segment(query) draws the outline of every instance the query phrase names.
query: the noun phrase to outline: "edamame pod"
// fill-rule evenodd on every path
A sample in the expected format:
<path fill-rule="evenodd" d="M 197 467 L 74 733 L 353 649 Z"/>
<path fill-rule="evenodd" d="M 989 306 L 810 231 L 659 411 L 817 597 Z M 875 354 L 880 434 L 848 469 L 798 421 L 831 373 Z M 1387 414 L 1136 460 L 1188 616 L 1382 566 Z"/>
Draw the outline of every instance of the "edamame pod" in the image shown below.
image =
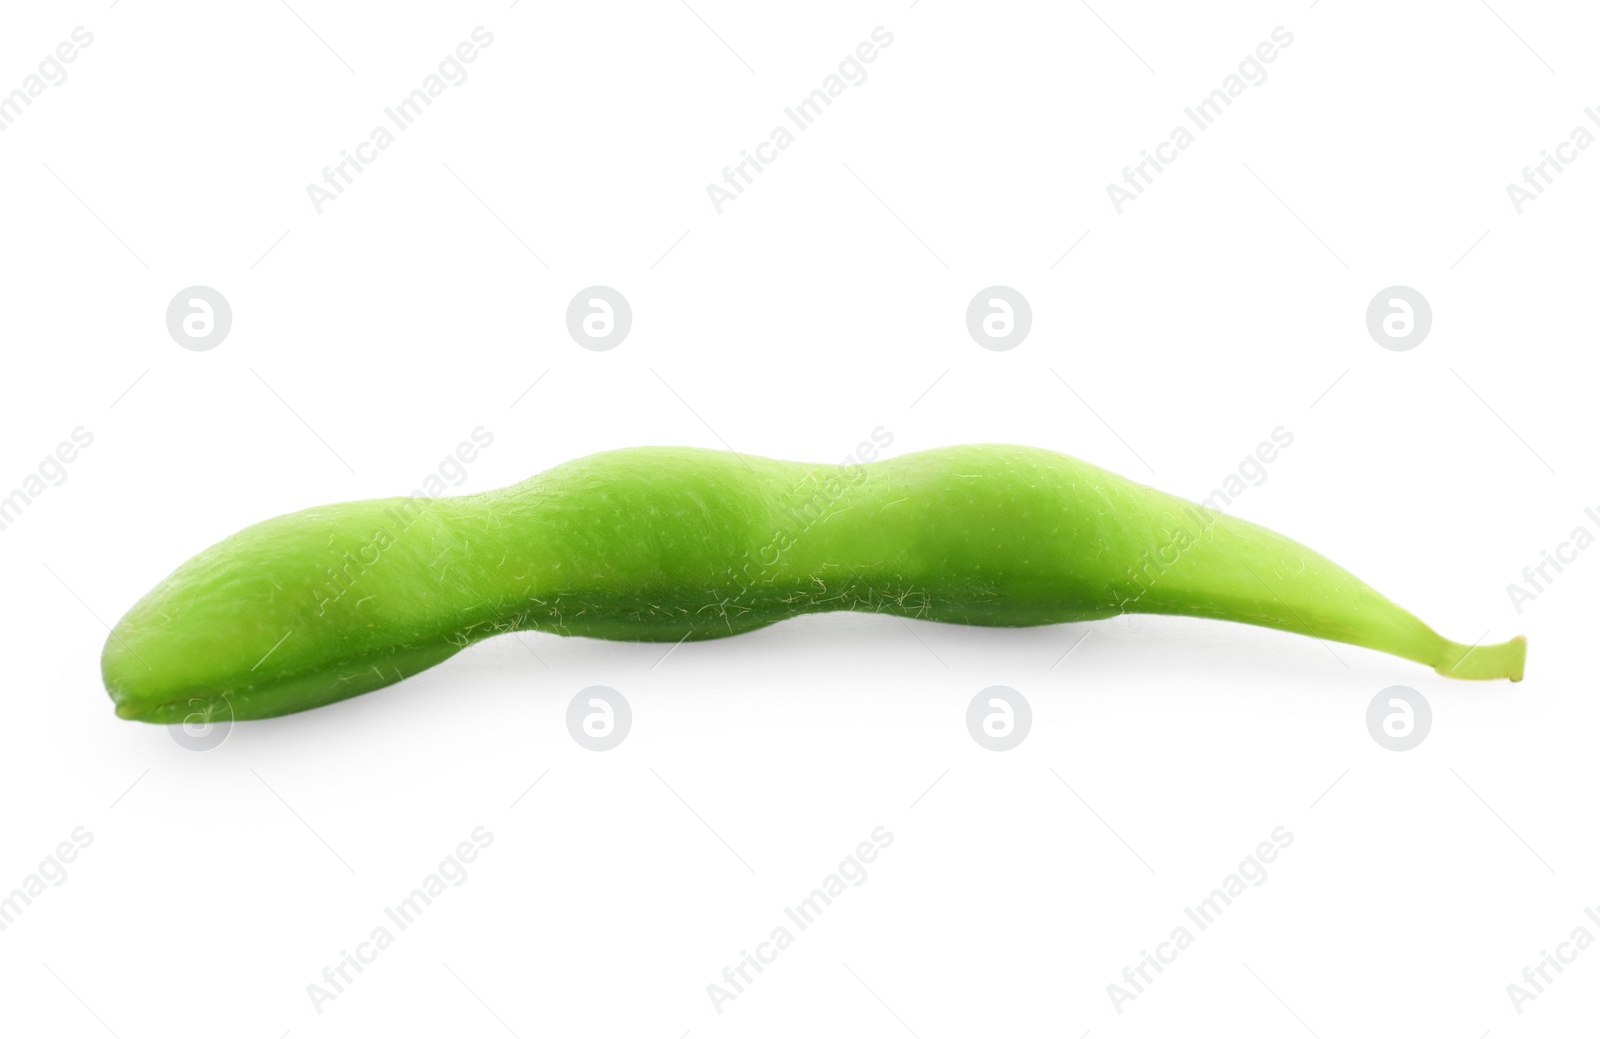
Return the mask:
<path fill-rule="evenodd" d="M 850 609 L 968 625 L 1025 626 L 1097 619 L 1128 612 L 1183 615 L 1259 625 L 1380 650 L 1464 679 L 1522 678 L 1525 640 L 1475 647 L 1449 641 L 1344 569 L 1289 538 L 1050 451 L 1001 444 L 942 448 L 850 467 L 800 464 L 691 448 L 634 448 L 567 462 L 510 488 L 454 498 L 393 498 L 312 508 L 251 526 L 188 560 L 135 605 L 113 630 L 101 658 L 105 683 L 121 717 L 163 724 L 200 716 L 263 718 L 316 707 L 398 682 L 489 636 L 521 629 L 613 639 L 674 642 L 734 635 L 802 614 Z"/>

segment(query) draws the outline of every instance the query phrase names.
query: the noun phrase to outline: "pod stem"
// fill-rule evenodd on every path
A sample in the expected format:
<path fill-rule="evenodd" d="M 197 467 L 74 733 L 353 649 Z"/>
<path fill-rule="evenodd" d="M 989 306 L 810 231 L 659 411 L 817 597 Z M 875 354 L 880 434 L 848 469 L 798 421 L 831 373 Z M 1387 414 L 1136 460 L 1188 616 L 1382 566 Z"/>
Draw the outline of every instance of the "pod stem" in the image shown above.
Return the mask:
<path fill-rule="evenodd" d="M 1526 649 L 1526 638 L 1519 635 L 1506 642 L 1490 645 L 1470 646 L 1444 640 L 1432 663 L 1437 673 L 1446 677 L 1473 680 L 1505 678 L 1518 683 L 1523 678 Z"/>

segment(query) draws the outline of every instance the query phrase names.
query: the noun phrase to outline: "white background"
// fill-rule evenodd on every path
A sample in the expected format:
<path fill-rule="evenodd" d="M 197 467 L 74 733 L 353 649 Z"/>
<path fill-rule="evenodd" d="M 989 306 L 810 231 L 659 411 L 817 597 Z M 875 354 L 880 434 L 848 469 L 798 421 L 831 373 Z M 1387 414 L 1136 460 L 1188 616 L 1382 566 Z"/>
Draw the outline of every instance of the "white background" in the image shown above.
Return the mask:
<path fill-rule="evenodd" d="M 0 537 L 8 652 L 0 890 L 20 884 L 80 825 L 93 842 L 0 936 L 0 1000 L 9 1032 L 66 1036 L 569 1035 L 1300 1035 L 1570 1036 L 1596 1012 L 1600 948 L 1588 950 L 1519 1014 L 1505 988 L 1600 906 L 1594 814 L 1593 610 L 1600 552 L 1584 554 L 1518 614 L 1506 589 L 1600 505 L 1593 463 L 1593 242 L 1600 149 L 1582 155 L 1519 215 L 1505 191 L 1600 100 L 1591 54 L 1597 19 L 1576 5 L 1483 3 L 1096 4 L 641 4 L 127 3 L 8 10 L 0 40 L 0 92 L 10 92 L 80 24 L 94 41 L 0 136 L 6 374 L 0 494 L 10 493 L 79 425 L 94 442 Z M 1021 631 L 976 630 L 836 614 L 679 649 L 531 635 L 493 640 L 401 685 L 307 714 L 235 726 L 219 749 L 195 754 L 161 728 L 116 719 L 98 678 L 105 626 L 191 553 L 253 521 L 312 504 L 409 492 L 476 426 L 495 436 L 458 491 L 490 489 L 601 448 L 680 443 L 831 462 L 885 426 L 895 453 L 978 440 L 1048 446 L 1195 499 L 1209 494 L 1279 425 L 1295 442 L 1230 510 L 1315 545 L 1459 641 L 1530 636 L 1526 682 L 1466 684 L 1356 648 L 1219 623 L 1143 618 Z M 719 1015 L 705 990 L 879 825 L 895 840 L 854 886 Z M 717 214 L 705 190 L 881 24 L 894 42 L 741 197 Z M 1294 843 L 1143 995 L 1115 1010 L 1106 990 L 1279 825 Z M 479 825 L 495 838 L 468 873 L 319 1013 L 306 991 Z M 1105 191 L 1281 24 L 1294 43 L 1120 216 Z M 305 192 L 480 24 L 494 43 L 320 215 Z M 580 748 L 564 727 L 567 702 L 594 683 L 620 689 L 633 705 L 633 733 L 606 754 Z M 982 750 L 964 727 L 967 702 L 996 683 L 1030 699 L 1035 726 L 1015 751 Z M 564 327 L 572 295 L 598 283 L 627 295 L 635 325 L 616 350 L 582 350 Z M 1367 703 L 1396 683 L 1429 697 L 1434 730 L 1415 751 L 1386 751 L 1366 731 Z M 996 283 L 1030 299 L 1032 333 L 1013 351 L 981 350 L 964 327 L 967 302 Z M 181 350 L 163 321 L 173 295 L 198 283 L 228 297 L 234 327 L 213 351 Z M 1432 333 L 1409 353 L 1381 349 L 1365 329 L 1368 301 L 1398 283 L 1432 302 Z"/>

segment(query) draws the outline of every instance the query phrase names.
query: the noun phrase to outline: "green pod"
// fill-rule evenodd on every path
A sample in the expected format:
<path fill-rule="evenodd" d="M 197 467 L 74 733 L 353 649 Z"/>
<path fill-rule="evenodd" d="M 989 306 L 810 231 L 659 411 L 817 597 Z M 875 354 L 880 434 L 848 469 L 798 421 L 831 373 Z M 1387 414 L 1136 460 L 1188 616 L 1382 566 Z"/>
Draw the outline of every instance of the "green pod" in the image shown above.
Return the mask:
<path fill-rule="evenodd" d="M 190 559 L 139 601 L 113 630 L 101 658 L 105 683 L 121 717 L 171 724 L 194 715 L 258 719 L 320 706 L 400 681 L 491 635 L 520 630 L 627 640 L 674 642 L 734 635 L 802 614 L 848 609 L 968 625 L 1026 626 L 1098 619 L 1129 612 L 1186 615 L 1258 625 L 1380 650 L 1466 679 L 1522 678 L 1525 639 L 1478 647 L 1451 642 L 1329 559 L 1271 530 L 1176 498 L 1070 457 L 1024 446 L 978 445 L 937 449 L 857 466 L 809 465 L 691 448 L 634 448 L 568 462 L 509 488 L 461 497 L 379 499 L 308 509 L 251 526 Z"/>

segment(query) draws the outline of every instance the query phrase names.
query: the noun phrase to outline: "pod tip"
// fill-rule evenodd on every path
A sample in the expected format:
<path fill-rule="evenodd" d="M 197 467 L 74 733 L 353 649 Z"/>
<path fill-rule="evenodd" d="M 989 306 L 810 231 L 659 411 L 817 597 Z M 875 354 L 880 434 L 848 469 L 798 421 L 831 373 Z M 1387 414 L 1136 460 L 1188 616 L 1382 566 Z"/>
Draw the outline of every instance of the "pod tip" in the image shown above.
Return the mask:
<path fill-rule="evenodd" d="M 1435 669 L 1438 674 L 1448 677 L 1471 680 L 1508 679 L 1514 683 L 1523 680 L 1526 652 L 1526 638 L 1520 635 L 1500 644 L 1469 646 L 1446 641 L 1438 658 Z"/>

